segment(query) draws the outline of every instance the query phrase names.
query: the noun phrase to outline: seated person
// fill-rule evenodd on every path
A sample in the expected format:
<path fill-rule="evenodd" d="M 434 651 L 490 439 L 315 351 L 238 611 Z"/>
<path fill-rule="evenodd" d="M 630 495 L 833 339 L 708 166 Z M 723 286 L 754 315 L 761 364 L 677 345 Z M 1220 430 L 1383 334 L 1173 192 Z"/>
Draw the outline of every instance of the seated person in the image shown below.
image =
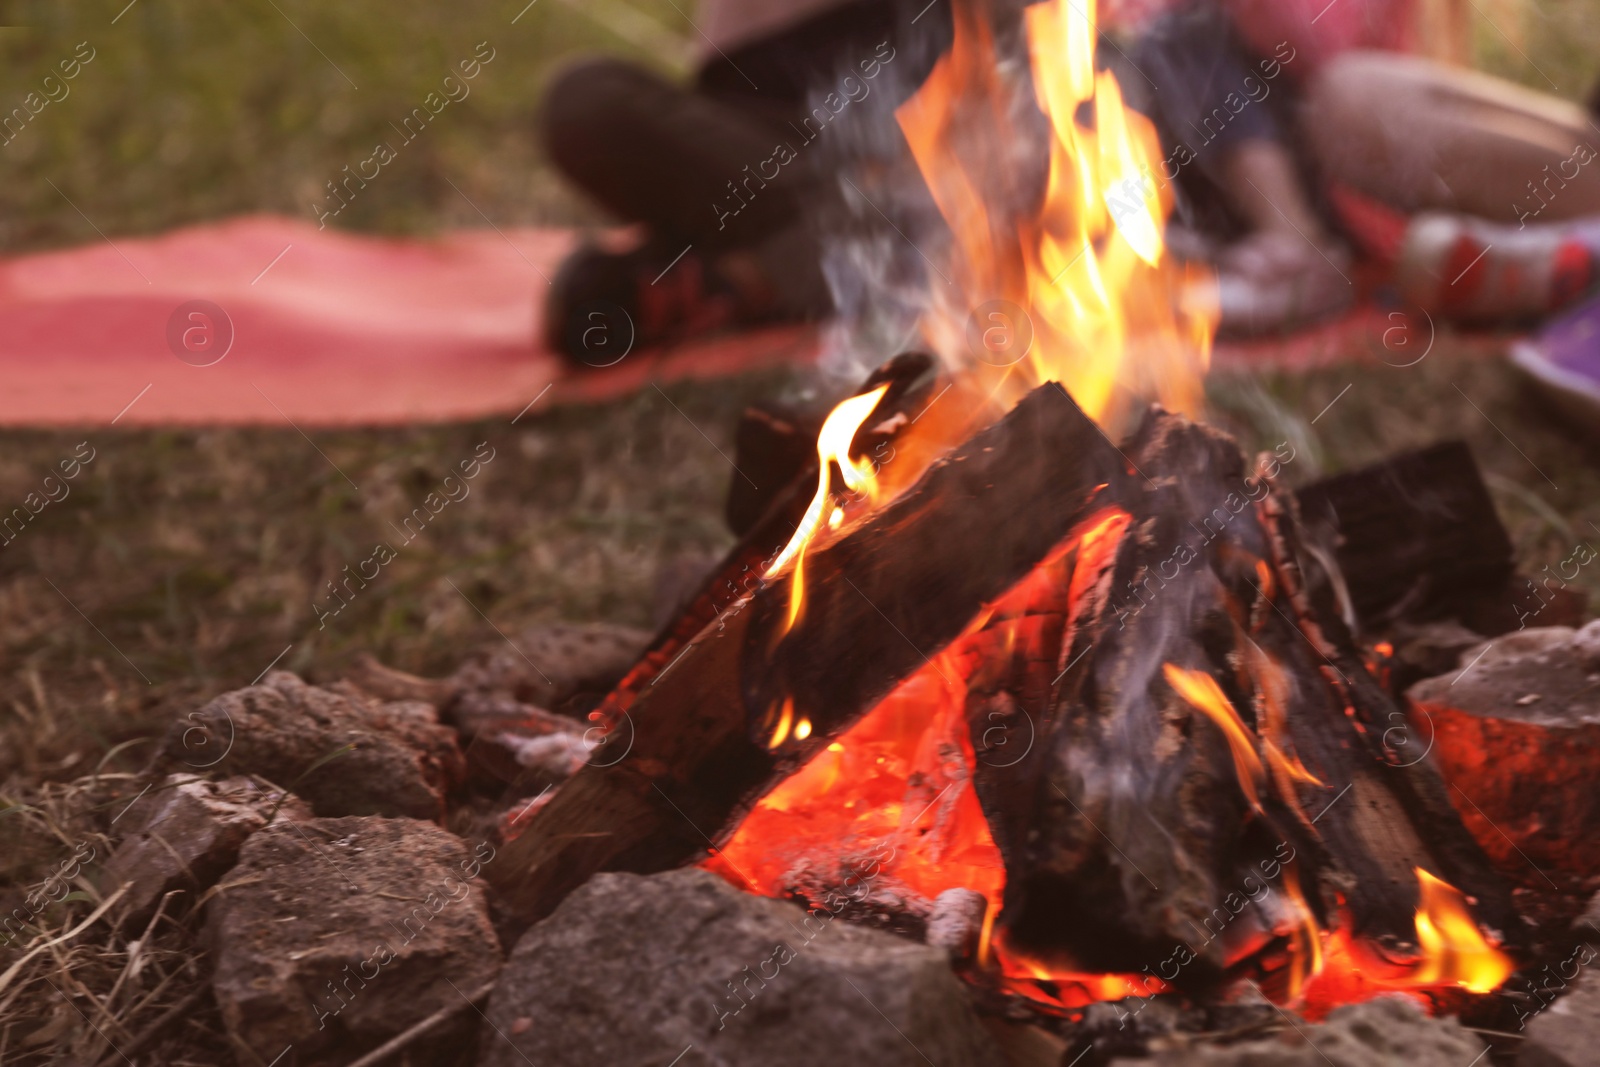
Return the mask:
<path fill-rule="evenodd" d="M 810 220 L 819 201 L 837 195 L 816 138 L 840 135 L 827 127 L 855 119 L 850 103 L 871 91 L 910 96 L 951 40 L 949 4 L 909 0 L 706 0 L 694 18 L 706 54 L 690 86 L 682 88 L 639 66 L 612 59 L 587 60 L 556 77 L 544 100 L 541 124 L 547 155 L 563 174 L 620 220 L 644 225 L 644 243 L 621 253 L 586 244 L 569 258 L 554 279 L 544 318 L 547 345 L 583 361 L 592 325 L 626 328 L 607 319 L 625 312 L 637 345 L 659 343 L 729 325 L 813 319 L 828 314 L 832 306 Z"/>
<path fill-rule="evenodd" d="M 1169 243 L 1177 255 L 1204 255 L 1218 264 L 1223 330 L 1244 333 L 1288 328 L 1336 312 L 1356 297 L 1346 237 L 1390 270 L 1403 292 L 1427 308 L 1469 319 L 1500 320 L 1543 314 L 1582 294 L 1591 284 L 1600 224 L 1574 227 L 1573 222 L 1600 218 L 1600 167 L 1586 167 L 1600 135 L 1581 108 L 1492 78 L 1402 53 L 1416 42 L 1417 0 L 1103 0 L 1109 29 L 1123 8 L 1161 8 L 1129 51 L 1103 49 L 1134 105 L 1157 121 L 1182 194 Z M 618 60 L 591 60 L 566 71 L 548 89 L 541 122 L 546 149 L 556 167 L 619 219 L 643 225 L 643 243 L 620 253 L 588 244 L 569 257 L 553 283 L 544 318 L 547 344 L 587 363 L 592 326 L 623 313 L 637 345 L 665 342 L 725 326 L 819 318 L 833 310 L 812 222 L 839 196 L 828 147 L 812 145 L 835 122 L 856 120 L 848 102 L 866 91 L 889 93 L 896 104 L 916 90 L 951 39 L 950 0 L 707 0 L 695 20 L 706 54 L 689 88 Z M 997 18 L 1014 14 L 1020 0 L 991 0 Z"/>
<path fill-rule="evenodd" d="M 1155 118 L 1184 194 L 1179 221 L 1204 237 L 1218 266 L 1223 329 L 1243 333 L 1288 327 L 1338 311 L 1356 295 L 1340 230 L 1388 269 L 1405 295 L 1432 310 L 1482 322 L 1544 314 L 1584 293 L 1595 274 L 1590 240 L 1570 222 L 1600 215 L 1600 167 L 1583 170 L 1579 157 L 1593 158 L 1600 135 L 1581 107 L 1473 72 L 1403 53 L 1415 40 L 1419 12 L 1412 0 L 1342 0 L 1336 9 L 1319 0 L 1202 0 L 1180 4 L 1149 24 L 1132 50 L 1128 85 L 1147 89 L 1138 106 Z"/>

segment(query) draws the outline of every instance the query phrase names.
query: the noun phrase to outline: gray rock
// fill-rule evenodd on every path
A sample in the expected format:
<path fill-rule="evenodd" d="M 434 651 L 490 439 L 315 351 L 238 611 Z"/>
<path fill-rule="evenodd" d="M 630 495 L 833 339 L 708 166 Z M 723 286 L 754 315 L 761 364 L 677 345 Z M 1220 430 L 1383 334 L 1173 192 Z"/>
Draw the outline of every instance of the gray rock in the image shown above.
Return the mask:
<path fill-rule="evenodd" d="M 340 682 L 325 688 L 308 685 L 292 673 L 279 671 L 268 674 L 261 684 L 223 694 L 172 727 L 164 748 L 169 765 L 226 774 L 253 774 L 290 789 L 310 802 L 317 816 L 401 815 L 430 820 L 442 817 L 446 792 L 464 778 L 465 765 L 452 730 L 438 723 L 436 710 L 425 701 L 380 701 L 355 686 Z"/>
<path fill-rule="evenodd" d="M 587 759 L 591 744 L 585 739 L 591 732 L 592 724 L 517 701 L 506 693 L 464 692 L 450 707 L 450 719 L 460 735 L 470 774 L 479 779 L 512 786 L 513 795 L 527 795 L 566 781 Z"/>
<path fill-rule="evenodd" d="M 527 1062 L 573 1067 L 648 1064 L 802 1067 L 845 1062 L 885 1067 L 926 1067 L 926 1063 L 980 1067 L 999 1064 L 999 1051 L 978 1021 L 943 951 L 833 919 L 825 908 L 808 915 L 794 904 L 743 893 L 706 871 L 687 869 L 648 877 L 618 873 L 598 874 L 525 935 L 512 954 L 490 1003 L 480 1042 L 480 1067 L 524 1067 Z"/>
<path fill-rule="evenodd" d="M 1198 1044 L 1190 1037 L 1158 1050 L 1147 1060 L 1116 1059 L 1112 1067 L 1383 1067 L 1465 1067 L 1478 1062 L 1485 1044 L 1452 1018 L 1431 1019 L 1408 997 L 1393 995 L 1335 1009 L 1320 1026 L 1301 1020 L 1273 1038 L 1221 1046 Z"/>
<path fill-rule="evenodd" d="M 128 883 L 131 910 L 126 920 L 137 928 L 150 918 L 164 893 L 175 890 L 197 892 L 209 888 L 233 865 L 246 838 L 267 824 L 268 819 L 303 820 L 311 818 L 310 808 L 299 798 L 243 777 L 207 781 L 190 775 L 171 775 L 141 795 L 116 817 L 125 836 L 104 863 L 111 887 Z"/>
<path fill-rule="evenodd" d="M 1551 1003 L 1525 1024 L 1525 1038 L 1519 1054 L 1518 1067 L 1589 1067 L 1600 1059 L 1600 982 L 1586 973 L 1573 983 L 1571 991 Z"/>
<path fill-rule="evenodd" d="M 1485 640 L 1483 636 L 1452 620 L 1411 623 L 1402 620 L 1396 624 L 1393 636 L 1396 660 L 1411 678 L 1426 678 L 1451 673 L 1452 666 L 1458 663 L 1462 652 L 1481 647 Z"/>
<path fill-rule="evenodd" d="M 1600 873 L 1600 839 L 1590 831 L 1600 817 L 1600 621 L 1576 631 L 1566 627 L 1529 628 L 1463 652 L 1456 671 L 1417 683 L 1407 691 L 1414 705 L 1409 738 L 1428 751 L 1448 782 L 1464 823 L 1502 873 L 1525 884 L 1543 885 L 1544 873 L 1552 870 L 1584 878 Z"/>
<path fill-rule="evenodd" d="M 249 837 L 220 894 L 208 904 L 207 929 L 215 957 L 214 995 L 231 1035 L 269 1059 L 291 1043 L 301 1055 L 327 1049 L 348 1038 L 362 1045 L 383 1039 L 487 986 L 501 969 L 501 953 L 477 874 L 495 856 L 491 845 L 472 846 L 432 824 L 418 820 L 351 817 L 272 826 Z"/>
<path fill-rule="evenodd" d="M 1456 670 L 1417 683 L 1407 693 L 1414 700 L 1533 725 L 1567 728 L 1583 725 L 1600 725 L 1600 619 L 1577 631 L 1569 627 L 1542 627 L 1513 632 L 1461 652 Z"/>
<path fill-rule="evenodd" d="M 529 628 L 516 636 L 513 648 L 505 642 L 493 643 L 464 663 L 448 681 L 461 693 L 505 694 L 522 703 L 555 710 L 578 693 L 605 694 L 640 657 L 651 636 L 643 631 L 604 624 L 557 624 Z"/>
<path fill-rule="evenodd" d="M 1574 937 L 1587 942 L 1600 942 L 1600 892 L 1591 897 L 1583 912 L 1574 919 L 1570 929 Z"/>
<path fill-rule="evenodd" d="M 442 708 L 455 694 L 454 686 L 445 680 L 423 678 L 383 664 L 368 652 L 362 652 L 355 656 L 345 671 L 345 678 L 373 696 L 385 701 L 420 701 Z"/>

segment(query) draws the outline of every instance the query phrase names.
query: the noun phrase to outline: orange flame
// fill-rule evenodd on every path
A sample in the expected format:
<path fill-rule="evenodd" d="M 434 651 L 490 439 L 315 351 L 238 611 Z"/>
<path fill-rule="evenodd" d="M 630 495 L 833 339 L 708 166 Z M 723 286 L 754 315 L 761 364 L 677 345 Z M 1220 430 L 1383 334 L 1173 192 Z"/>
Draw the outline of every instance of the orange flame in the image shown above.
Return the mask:
<path fill-rule="evenodd" d="M 1047 380 L 1062 383 L 1084 411 L 1107 427 L 1136 401 L 1154 397 L 1171 409 L 1198 415 L 1216 310 L 1186 304 L 1192 281 L 1166 254 L 1161 232 L 1172 201 L 1153 124 L 1126 107 L 1116 77 L 1096 70 L 1094 0 L 1046 0 L 1024 9 L 1034 98 L 1048 126 L 1048 167 L 1042 194 L 1030 192 L 1015 150 L 1033 137 L 1013 120 L 1018 87 L 1000 58 L 981 4 L 957 3 L 955 42 L 917 93 L 896 114 L 912 154 L 953 237 L 944 287 L 930 286 L 934 305 L 920 324 L 927 343 L 954 373 L 949 384 L 977 415 L 951 400 L 895 437 L 899 458 L 881 483 L 870 463 L 850 458 L 850 444 L 888 387 L 849 398 L 833 410 L 819 435 L 817 490 L 797 530 L 763 576 L 790 575 L 788 630 L 804 611 L 804 557 L 816 540 L 841 536 L 866 510 L 912 483 L 943 450 Z M 999 912 L 1007 872 L 971 783 L 976 759 L 967 717 L 969 692 L 994 672 L 1059 651 L 1063 635 L 1031 604 L 1078 605 L 1102 575 L 1127 529 L 1129 515 L 1114 507 L 1096 514 L 1012 590 L 982 610 L 962 635 L 757 803 L 709 865 L 757 892 L 782 896 L 846 866 L 852 851 L 887 842 L 895 847 L 881 869 L 891 888 L 930 900 L 952 886 L 973 889 L 988 898 L 977 958 L 1011 989 L 1048 1008 L 1157 993 L 1164 987 L 1146 975 L 1085 974 L 1008 947 Z M 1294 868 L 1286 866 L 1280 934 L 1290 937 L 1294 959 L 1287 994 L 1316 1008 L 1400 989 L 1453 985 L 1475 991 L 1493 989 L 1512 966 L 1477 930 L 1460 892 L 1419 869 L 1418 960 L 1395 964 L 1351 936 L 1347 922 L 1321 931 Z M 1286 723 L 1287 683 L 1263 652 L 1248 670 L 1260 695 L 1258 738 L 1210 675 L 1165 664 L 1167 684 L 1223 730 L 1241 787 L 1255 811 L 1268 783 L 1295 808 L 1294 784 L 1321 784 L 1293 754 Z M 993 300 L 1021 308 L 1031 342 L 1001 367 L 968 348 L 968 318 Z M 774 747 L 813 731 L 786 700 L 767 740 Z M 834 464 L 857 502 L 834 496 Z M 1262 563 L 1257 570 L 1269 595 L 1272 572 Z"/>
<path fill-rule="evenodd" d="M 1309 984 L 1304 996 L 1304 1014 L 1317 1019 L 1336 1006 L 1370 998 L 1383 993 L 1455 988 L 1479 994 L 1495 990 L 1515 970 L 1513 961 L 1488 941 L 1472 918 L 1463 893 L 1419 867 L 1414 869 L 1419 885 L 1419 904 L 1414 920 L 1420 955 L 1416 960 L 1396 962 L 1352 937 L 1346 924 L 1326 936 L 1324 969 Z"/>
<path fill-rule="evenodd" d="M 1316 922 L 1314 914 L 1301 889 L 1297 867 L 1291 864 L 1283 869 L 1283 882 L 1284 892 L 1297 918 L 1297 924 L 1293 938 L 1294 947 L 1289 978 L 1289 997 L 1291 1001 L 1299 1000 L 1309 980 L 1320 974 L 1324 967 L 1321 931 Z"/>
<path fill-rule="evenodd" d="M 1514 970 L 1513 961 L 1488 943 L 1475 923 L 1460 891 L 1420 868 L 1415 868 L 1420 890 L 1420 901 L 1415 920 L 1417 937 L 1423 955 L 1412 980 L 1429 985 L 1456 984 L 1474 993 L 1487 993 L 1499 986 Z"/>
<path fill-rule="evenodd" d="M 1212 719 L 1223 731 L 1228 741 L 1241 788 L 1253 809 L 1261 812 L 1258 787 L 1265 775 L 1263 763 L 1256 749 L 1256 735 L 1244 724 L 1216 681 L 1210 675 L 1200 671 L 1186 670 L 1169 663 L 1163 665 L 1163 675 L 1170 686 L 1189 703 Z"/>
<path fill-rule="evenodd" d="M 1024 207 L 1015 162 L 1015 146 L 1029 138 L 1010 118 L 1014 88 L 1006 81 L 985 16 L 972 5 L 957 5 L 954 46 L 896 115 L 923 177 L 955 238 L 949 271 L 972 306 L 998 300 L 1023 308 L 1033 343 L 999 372 L 996 393 L 1011 401 L 1042 381 L 1059 380 L 1087 413 L 1103 422 L 1112 415 L 1118 388 L 1132 397 L 1155 396 L 1170 408 L 1196 414 L 1215 320 L 1213 310 L 1184 306 L 1185 278 L 1165 257 L 1162 229 L 1172 201 L 1169 185 L 1158 177 L 1160 144 L 1152 122 L 1126 107 L 1115 75 L 1094 70 L 1095 4 L 1053 0 L 1025 8 L 1034 98 L 1050 124 L 1048 171 L 1042 204 Z M 954 361 L 963 348 L 970 307 L 953 297 L 923 324 L 932 347 Z M 996 375 L 961 359 L 969 374 Z"/>

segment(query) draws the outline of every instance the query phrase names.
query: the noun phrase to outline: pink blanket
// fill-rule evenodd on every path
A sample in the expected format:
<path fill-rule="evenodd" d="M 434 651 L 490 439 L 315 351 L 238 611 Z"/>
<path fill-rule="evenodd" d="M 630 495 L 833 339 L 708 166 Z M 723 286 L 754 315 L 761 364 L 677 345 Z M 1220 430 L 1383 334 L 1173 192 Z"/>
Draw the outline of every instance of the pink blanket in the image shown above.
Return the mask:
<path fill-rule="evenodd" d="M 154 238 L 115 237 L 78 248 L 0 261 L 0 425 L 293 423 L 300 426 L 439 421 L 521 411 L 532 400 L 595 399 L 636 389 L 653 379 L 722 374 L 753 366 L 810 358 L 815 346 L 806 330 L 773 331 L 698 344 L 681 351 L 631 354 L 614 368 L 572 375 L 558 357 L 537 347 L 538 310 L 550 276 L 573 239 L 568 231 L 527 229 L 459 231 L 429 241 L 361 237 L 281 217 L 252 217 L 189 228 Z"/>
<path fill-rule="evenodd" d="M 460 230 L 432 240 L 369 238 L 277 217 L 253 217 L 192 227 L 154 238 L 111 238 L 73 249 L 0 260 L 0 426 L 293 424 L 299 427 L 441 421 L 520 413 L 532 403 L 606 399 L 667 380 L 724 376 L 756 368 L 813 361 L 818 350 L 814 330 L 788 327 L 694 342 L 674 349 L 631 353 L 613 368 L 575 370 L 537 345 L 539 308 L 549 277 L 574 239 L 569 230 Z M 1391 316 L 1367 305 L 1336 321 L 1287 337 L 1219 346 L 1214 364 L 1307 367 L 1347 359 L 1393 362 L 1431 340 L 1398 330 Z"/>

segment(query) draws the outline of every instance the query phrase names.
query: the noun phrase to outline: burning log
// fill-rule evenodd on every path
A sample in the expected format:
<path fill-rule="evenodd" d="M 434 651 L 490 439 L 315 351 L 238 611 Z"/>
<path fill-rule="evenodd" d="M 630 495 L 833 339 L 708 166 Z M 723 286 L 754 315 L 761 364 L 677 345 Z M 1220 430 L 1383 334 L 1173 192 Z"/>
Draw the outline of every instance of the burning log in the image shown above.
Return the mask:
<path fill-rule="evenodd" d="M 807 609 L 790 630 L 791 581 L 769 582 L 700 624 L 708 599 L 703 595 L 622 683 L 624 718 L 611 735 L 617 748 L 600 754 L 534 815 L 494 874 L 518 910 L 533 918 L 547 913 L 570 890 L 599 869 L 654 871 L 684 863 L 736 824 L 739 815 L 777 780 L 800 766 L 954 638 L 991 601 L 1029 572 L 1125 474 L 1119 453 L 1057 384 L 1038 388 L 1003 419 L 933 465 L 913 488 L 805 560 Z M 702 627 L 663 667 L 655 666 L 689 623 Z M 734 550 L 730 564 L 753 552 L 753 535 Z M 774 737 L 786 704 L 789 727 Z"/>
<path fill-rule="evenodd" d="M 935 465 L 899 497 L 808 552 L 800 597 L 792 570 L 714 613 L 703 595 L 607 702 L 624 713 L 596 758 L 535 815 L 495 873 L 521 912 L 540 917 L 597 869 L 663 870 L 729 842 L 725 867 L 766 891 L 817 890 L 826 871 L 781 884 L 741 874 L 750 844 L 735 831 L 779 782 L 788 799 L 874 715 L 923 707 L 917 770 L 908 771 L 895 809 L 932 811 L 935 826 L 979 818 L 1005 867 L 981 889 L 1003 894 L 994 950 L 1048 971 L 1135 973 L 1159 960 L 1172 967 L 1153 986 L 1199 988 L 1243 971 L 1293 997 L 1320 965 L 1324 930 L 1338 931 L 1340 952 L 1380 944 L 1395 956 L 1429 960 L 1422 922 L 1471 931 L 1466 948 L 1500 964 L 1468 915 L 1466 900 L 1492 929 L 1513 931 L 1509 897 L 1453 810 L 1431 765 L 1406 758 L 1406 720 L 1371 676 L 1323 592 L 1332 585 L 1301 546 L 1292 501 L 1274 487 L 1270 457 L 1252 474 L 1231 439 L 1156 408 L 1121 453 L 1057 386 L 1047 385 Z M 884 879 L 940 868 L 936 855 L 889 862 Z M 954 732 L 917 694 L 955 702 Z M 823 846 L 845 857 L 848 819 L 830 839 L 823 819 Z M 744 566 L 758 542 L 746 537 L 720 573 Z M 770 514 L 796 515 L 804 479 Z M 1441 965 L 1433 959 L 1395 972 L 1406 981 Z M 978 815 L 960 814 L 969 777 Z M 899 825 L 917 842 L 919 816 Z"/>
<path fill-rule="evenodd" d="M 1271 484 L 1275 463 L 1250 478 L 1232 441 L 1174 415 L 1155 412 L 1127 447 L 1133 467 L 1148 478 L 1124 482 L 1127 529 L 1112 554 L 1072 580 L 1083 595 L 1033 607 L 1066 618 L 1052 689 L 1040 690 L 1045 673 L 1026 667 L 1000 686 L 974 686 L 967 713 L 976 749 L 1000 709 L 1026 716 L 1041 740 L 1023 761 L 977 760 L 974 783 L 1008 870 L 1001 932 L 1015 952 L 1098 971 L 1137 972 L 1185 947 L 1165 981 L 1201 986 L 1276 940 L 1295 947 L 1302 968 L 1313 963 L 1316 930 L 1338 923 L 1414 956 L 1420 868 L 1467 889 L 1492 927 L 1512 930 L 1509 898 L 1455 815 L 1432 768 L 1396 756 L 1407 722 L 1365 670 L 1342 628 L 1305 598 L 1293 512 Z M 1292 992 L 1304 974 L 1287 976 Z"/>

